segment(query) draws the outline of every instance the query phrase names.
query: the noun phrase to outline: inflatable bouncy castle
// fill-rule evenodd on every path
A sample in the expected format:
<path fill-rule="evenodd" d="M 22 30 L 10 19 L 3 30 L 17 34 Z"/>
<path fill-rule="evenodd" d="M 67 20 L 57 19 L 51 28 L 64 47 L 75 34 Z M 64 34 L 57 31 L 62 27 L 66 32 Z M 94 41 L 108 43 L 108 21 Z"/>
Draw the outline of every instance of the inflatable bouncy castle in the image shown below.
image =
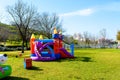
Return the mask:
<path fill-rule="evenodd" d="M 70 46 L 71 53 L 70 53 L 64 48 L 63 47 L 63 36 L 60 31 L 59 34 L 56 29 L 55 27 L 53 34 L 52 35 L 52 39 L 43 39 L 42 35 L 41 34 L 39 39 L 35 39 L 35 37 L 33 33 L 30 40 L 31 54 L 31 59 L 37 61 L 50 61 L 62 58 L 74 58 L 74 46 L 72 43 Z"/>

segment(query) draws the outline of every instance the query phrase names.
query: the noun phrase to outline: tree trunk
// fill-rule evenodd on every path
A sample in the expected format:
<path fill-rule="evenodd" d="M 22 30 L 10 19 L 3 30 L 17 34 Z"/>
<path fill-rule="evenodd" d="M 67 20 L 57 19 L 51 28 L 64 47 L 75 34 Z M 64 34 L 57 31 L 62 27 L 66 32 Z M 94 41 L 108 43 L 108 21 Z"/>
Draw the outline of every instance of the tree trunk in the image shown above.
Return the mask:
<path fill-rule="evenodd" d="M 26 49 L 28 49 L 28 45 L 27 42 L 28 42 L 27 39 L 25 45 Z"/>
<path fill-rule="evenodd" d="M 22 42 L 22 53 L 24 53 L 24 39 Z"/>

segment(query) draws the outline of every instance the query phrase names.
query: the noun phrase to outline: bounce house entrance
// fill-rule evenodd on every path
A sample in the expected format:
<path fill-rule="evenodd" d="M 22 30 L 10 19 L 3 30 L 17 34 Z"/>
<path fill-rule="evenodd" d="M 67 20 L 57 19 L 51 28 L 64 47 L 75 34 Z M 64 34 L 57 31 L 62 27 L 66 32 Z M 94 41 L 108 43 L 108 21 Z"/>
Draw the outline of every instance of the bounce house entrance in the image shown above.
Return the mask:
<path fill-rule="evenodd" d="M 41 56 L 44 57 L 53 57 L 54 55 L 53 45 L 48 45 L 50 46 L 46 46 L 41 52 Z"/>

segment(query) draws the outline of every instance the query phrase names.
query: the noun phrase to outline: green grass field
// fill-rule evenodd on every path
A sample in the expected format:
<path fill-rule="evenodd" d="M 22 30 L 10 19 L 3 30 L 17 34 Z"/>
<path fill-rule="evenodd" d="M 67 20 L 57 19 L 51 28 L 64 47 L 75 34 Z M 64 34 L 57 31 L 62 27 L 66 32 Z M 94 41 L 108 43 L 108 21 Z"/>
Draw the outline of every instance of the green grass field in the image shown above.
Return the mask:
<path fill-rule="evenodd" d="M 37 62 L 33 61 L 32 64 L 33 65 L 32 69 L 28 70 L 29 69 L 24 69 L 23 63 L 24 59 L 24 57 L 29 57 L 29 51 L 26 51 L 22 57 L 16 58 L 15 56 L 21 51 L 7 52 L 0 52 L 1 53 L 7 53 L 9 57 L 7 62 L 6 63 L 7 65 L 11 65 L 12 67 L 12 72 L 11 76 L 8 77 L 3 80 L 120 80 L 120 49 L 76 49 L 75 52 L 75 58 L 73 59 L 62 59 L 57 61 L 47 62 Z"/>

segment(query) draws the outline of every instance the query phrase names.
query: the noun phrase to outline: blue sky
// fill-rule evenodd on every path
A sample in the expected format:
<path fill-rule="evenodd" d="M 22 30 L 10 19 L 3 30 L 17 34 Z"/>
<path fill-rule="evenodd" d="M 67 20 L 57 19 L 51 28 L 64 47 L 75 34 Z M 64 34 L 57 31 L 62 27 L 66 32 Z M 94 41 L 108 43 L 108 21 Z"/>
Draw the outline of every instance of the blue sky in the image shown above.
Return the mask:
<path fill-rule="evenodd" d="M 29 4 L 33 4 L 38 10 L 38 11 L 42 13 L 42 12 L 57 13 L 63 21 L 63 28 L 66 29 L 66 34 L 82 33 L 86 31 L 94 35 L 98 36 L 100 30 L 105 29 L 107 30 L 107 37 L 109 38 L 116 39 L 116 35 L 118 30 L 120 30 L 120 0 L 22 0 L 25 2 Z M 2 21 L 2 22 L 6 22 L 10 20 L 5 10 L 6 6 L 11 5 L 12 5 L 18 0 L 0 0 L 0 15 L 4 16 L 4 18 L 2 17 L 0 17 Z"/>

